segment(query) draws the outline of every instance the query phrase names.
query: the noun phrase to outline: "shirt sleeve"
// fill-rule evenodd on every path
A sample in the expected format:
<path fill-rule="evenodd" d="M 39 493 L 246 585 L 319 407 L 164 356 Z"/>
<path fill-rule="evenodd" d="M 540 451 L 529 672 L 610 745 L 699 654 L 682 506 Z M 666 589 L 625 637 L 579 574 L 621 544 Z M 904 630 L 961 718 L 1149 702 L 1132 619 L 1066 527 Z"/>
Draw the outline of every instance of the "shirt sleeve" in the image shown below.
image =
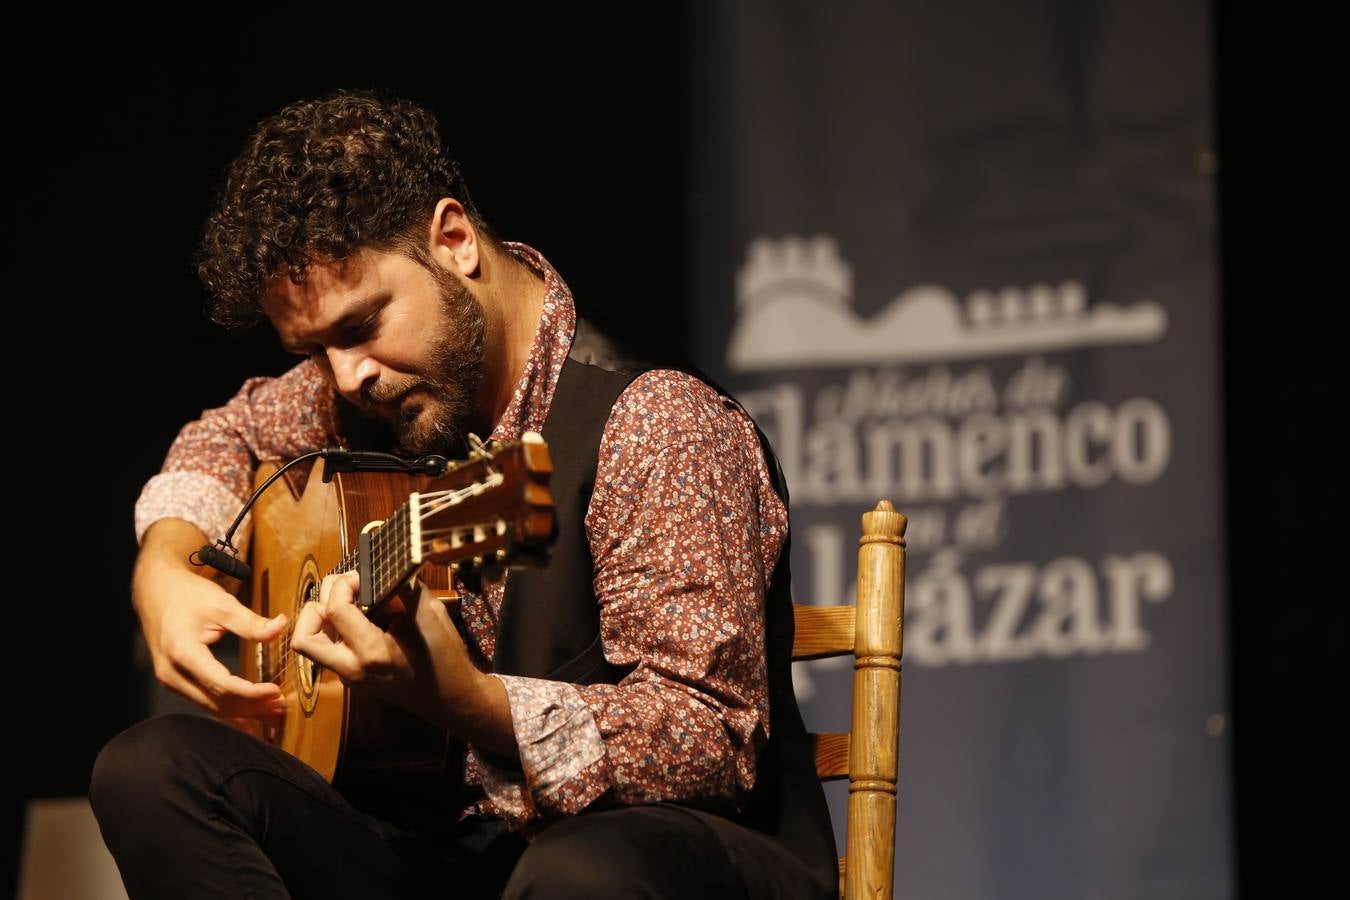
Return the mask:
<path fill-rule="evenodd" d="M 616 404 L 603 434 L 596 483 L 586 521 L 593 558 L 604 655 L 610 663 L 634 668 L 619 684 L 580 686 L 513 676 L 499 676 L 507 689 L 522 767 L 515 773 L 484 764 L 484 787 L 493 805 L 517 827 L 536 817 L 551 818 L 578 812 L 602 796 L 620 805 L 674 800 L 712 808 L 734 809 L 754 785 L 757 753 L 767 737 L 769 717 L 763 605 L 769 577 L 787 533 L 787 512 L 770 484 L 757 437 L 747 415 L 703 383 L 682 373 L 659 369 L 635 379 Z"/>
<path fill-rule="evenodd" d="M 138 543 L 153 522 L 166 517 L 184 518 L 212 537 L 222 535 L 250 493 L 252 474 L 259 459 L 286 459 L 325 446 L 336 434 L 336 400 L 318 367 L 307 359 L 281 376 L 249 379 L 223 407 L 206 410 L 199 419 L 186 425 L 172 443 L 160 473 L 151 478 L 143 488 L 135 508 L 135 529 Z M 246 540 L 249 524 L 247 518 L 237 535 L 238 542 Z"/>

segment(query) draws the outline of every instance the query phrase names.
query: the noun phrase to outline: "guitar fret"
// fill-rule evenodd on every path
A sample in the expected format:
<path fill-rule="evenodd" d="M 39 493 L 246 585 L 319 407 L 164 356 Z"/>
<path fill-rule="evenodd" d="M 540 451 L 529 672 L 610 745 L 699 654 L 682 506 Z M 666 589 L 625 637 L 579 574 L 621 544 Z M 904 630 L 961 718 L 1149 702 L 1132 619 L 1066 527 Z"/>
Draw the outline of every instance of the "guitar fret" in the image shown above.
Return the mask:
<path fill-rule="evenodd" d="M 389 532 L 388 548 L 384 561 L 386 568 L 384 583 L 385 591 L 391 591 L 395 588 L 397 583 L 396 579 L 399 547 L 399 531 L 401 518 L 404 514 L 405 507 L 401 505 L 394 513 L 390 522 L 386 523 L 386 528 Z"/>
<path fill-rule="evenodd" d="M 369 574 L 374 581 L 371 592 L 373 602 L 378 603 L 383 599 L 385 592 L 384 561 L 387 555 L 387 540 L 386 527 L 388 523 L 388 518 L 384 524 L 372 534 L 372 570 Z"/>
<path fill-rule="evenodd" d="M 404 570 L 411 568 L 411 507 L 404 506 L 408 513 L 404 515 L 400 523 L 401 530 L 399 543 L 401 556 L 401 565 Z"/>
<path fill-rule="evenodd" d="M 396 524 L 392 536 L 394 544 L 390 562 L 392 579 L 395 584 L 402 581 L 402 577 L 406 569 L 404 560 L 405 526 L 409 512 L 406 502 L 398 508 Z"/>

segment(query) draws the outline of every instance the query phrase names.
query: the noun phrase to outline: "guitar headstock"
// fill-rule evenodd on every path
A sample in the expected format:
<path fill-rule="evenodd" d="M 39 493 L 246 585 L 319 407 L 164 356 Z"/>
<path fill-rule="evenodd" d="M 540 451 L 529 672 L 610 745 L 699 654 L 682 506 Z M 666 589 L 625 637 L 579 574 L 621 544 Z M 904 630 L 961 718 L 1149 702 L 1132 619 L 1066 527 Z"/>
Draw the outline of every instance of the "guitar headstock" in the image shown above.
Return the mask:
<path fill-rule="evenodd" d="M 454 464 L 424 490 L 409 496 L 410 538 L 415 562 L 431 562 L 449 566 L 452 572 L 475 568 L 490 570 L 542 562 L 556 533 L 556 519 L 548 482 L 552 472 L 551 456 L 541 436 L 530 431 L 522 440 L 481 445 L 467 460 Z"/>

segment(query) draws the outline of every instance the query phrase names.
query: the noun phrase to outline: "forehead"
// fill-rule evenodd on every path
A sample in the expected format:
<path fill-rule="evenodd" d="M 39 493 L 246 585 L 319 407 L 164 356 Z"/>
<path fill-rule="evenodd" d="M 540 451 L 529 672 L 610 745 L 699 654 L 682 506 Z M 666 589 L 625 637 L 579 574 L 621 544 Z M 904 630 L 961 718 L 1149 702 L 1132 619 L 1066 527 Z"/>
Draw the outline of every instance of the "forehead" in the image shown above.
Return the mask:
<path fill-rule="evenodd" d="M 315 260 L 307 266 L 299 283 L 292 279 L 290 270 L 282 270 L 268 282 L 263 292 L 260 303 L 265 313 L 275 322 L 280 318 L 303 318 L 320 313 L 323 309 L 349 302 L 364 289 L 377 286 L 380 280 L 380 267 L 370 251 L 361 251 L 344 260 Z"/>

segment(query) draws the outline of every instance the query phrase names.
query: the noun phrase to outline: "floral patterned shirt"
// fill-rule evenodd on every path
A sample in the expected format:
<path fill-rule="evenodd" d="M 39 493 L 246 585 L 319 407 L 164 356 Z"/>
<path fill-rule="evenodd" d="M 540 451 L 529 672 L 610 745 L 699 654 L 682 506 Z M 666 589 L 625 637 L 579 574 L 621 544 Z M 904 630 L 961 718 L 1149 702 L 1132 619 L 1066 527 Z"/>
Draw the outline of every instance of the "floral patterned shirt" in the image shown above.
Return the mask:
<path fill-rule="evenodd" d="M 521 768 L 505 769 L 471 752 L 464 777 L 485 791 L 478 807 L 530 832 L 559 817 L 579 812 L 604 794 L 614 803 L 635 804 L 665 800 L 738 804 L 754 784 L 757 752 L 767 738 L 769 718 L 764 622 L 767 583 L 788 532 L 787 510 L 773 489 L 753 425 L 741 408 L 689 374 L 660 368 L 637 377 L 617 399 L 604 430 L 585 527 L 594 562 L 604 655 L 611 664 L 634 667 L 619 684 L 580 685 L 498 674 L 507 691 Z M 213 537 L 223 534 L 251 490 L 251 474 L 258 458 L 286 458 L 339 442 L 335 395 L 316 366 L 307 360 L 279 377 L 249 379 L 229 402 L 181 429 L 161 471 L 144 486 L 135 513 L 137 538 L 159 517 L 185 518 Z M 542 256 L 523 244 L 506 244 L 507 249 L 543 279 L 547 293 L 528 362 L 491 439 L 508 440 L 542 429 L 576 326 L 575 308 L 568 287 Z M 485 668 L 493 657 L 504 582 L 485 582 L 481 593 L 461 591 L 458 625 Z"/>

